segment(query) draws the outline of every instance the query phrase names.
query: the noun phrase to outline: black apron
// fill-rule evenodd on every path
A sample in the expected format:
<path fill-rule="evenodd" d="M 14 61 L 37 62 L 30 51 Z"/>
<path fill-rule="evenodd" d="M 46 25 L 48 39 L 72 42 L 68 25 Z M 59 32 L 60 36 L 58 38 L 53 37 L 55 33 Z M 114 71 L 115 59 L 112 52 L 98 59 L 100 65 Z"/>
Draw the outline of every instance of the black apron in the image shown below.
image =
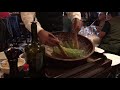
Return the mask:
<path fill-rule="evenodd" d="M 36 16 L 42 27 L 43 28 L 47 31 L 51 32 L 62 31 L 63 31 L 63 12 L 36 12 Z"/>

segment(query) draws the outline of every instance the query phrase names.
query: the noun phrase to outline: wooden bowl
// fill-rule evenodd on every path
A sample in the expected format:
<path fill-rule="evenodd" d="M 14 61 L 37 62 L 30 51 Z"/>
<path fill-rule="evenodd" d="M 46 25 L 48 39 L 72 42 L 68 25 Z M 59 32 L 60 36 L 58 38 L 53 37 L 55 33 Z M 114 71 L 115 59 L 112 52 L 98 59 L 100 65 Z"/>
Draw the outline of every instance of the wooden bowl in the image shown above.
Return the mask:
<path fill-rule="evenodd" d="M 87 58 L 91 55 L 92 55 L 95 49 L 95 47 L 93 43 L 91 42 L 92 41 L 87 38 L 81 35 L 78 35 L 78 40 L 80 49 L 84 49 L 86 53 L 86 55 L 84 57 L 75 59 L 65 59 L 58 57 L 53 56 L 52 53 L 52 48 L 54 47 L 46 46 L 45 45 L 46 55 L 46 60 L 53 64 L 55 63 L 56 64 L 57 62 L 57 66 L 61 65 L 62 64 L 63 65 L 64 63 L 66 67 L 66 64 L 70 64 L 71 62 L 71 64 L 76 63 L 78 64 L 80 62 L 84 62 L 86 59 Z M 57 37 L 59 37 L 57 38 L 63 42 L 66 41 L 72 41 L 73 36 L 72 38 L 73 34 L 74 33 L 62 32 L 55 32 L 57 33 L 52 33 Z"/>

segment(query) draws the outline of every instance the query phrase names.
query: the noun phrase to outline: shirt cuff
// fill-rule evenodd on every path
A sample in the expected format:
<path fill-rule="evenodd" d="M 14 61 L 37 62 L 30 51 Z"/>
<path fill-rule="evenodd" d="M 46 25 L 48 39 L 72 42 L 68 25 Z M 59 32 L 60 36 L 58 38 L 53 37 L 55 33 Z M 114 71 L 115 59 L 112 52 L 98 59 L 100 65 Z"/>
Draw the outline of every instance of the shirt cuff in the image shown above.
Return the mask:
<path fill-rule="evenodd" d="M 72 21 L 76 18 L 80 20 L 81 20 L 81 17 L 77 15 L 73 16 L 72 20 L 71 18 Z"/>
<path fill-rule="evenodd" d="M 44 29 L 40 26 L 38 25 L 37 25 L 37 33 L 42 30 Z"/>

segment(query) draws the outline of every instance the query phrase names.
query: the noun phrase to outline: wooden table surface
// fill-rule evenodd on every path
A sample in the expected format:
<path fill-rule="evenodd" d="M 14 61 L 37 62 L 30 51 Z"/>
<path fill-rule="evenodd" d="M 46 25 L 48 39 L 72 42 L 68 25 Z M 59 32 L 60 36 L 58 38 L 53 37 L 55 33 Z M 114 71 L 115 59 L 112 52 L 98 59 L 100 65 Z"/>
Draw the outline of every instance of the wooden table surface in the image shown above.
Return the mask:
<path fill-rule="evenodd" d="M 104 56 L 102 58 L 102 55 L 97 53 L 95 53 L 87 60 L 83 60 L 86 61 L 86 62 L 79 63 L 79 64 L 73 67 L 73 66 L 68 68 L 64 67 L 62 63 L 60 67 L 60 64 L 58 67 L 53 65 L 55 63 L 51 63 L 47 64 L 46 70 L 45 68 L 46 76 L 49 78 L 103 78 L 107 76 L 110 71 L 112 67 L 111 68 L 112 61 L 108 59 Z M 90 61 L 92 62 L 88 61 L 91 59 L 95 61 Z"/>
<path fill-rule="evenodd" d="M 73 64 L 70 64 L 69 67 L 64 67 L 66 66 L 64 65 L 68 66 L 65 64 L 66 65 L 60 64 L 59 65 L 56 63 L 50 62 L 50 60 L 48 60 L 45 70 L 46 77 L 49 78 L 106 78 L 107 76 L 110 72 L 112 67 L 111 66 L 112 61 L 108 59 L 107 60 L 105 56 L 102 56 L 102 54 L 96 53 L 94 53 L 88 60 L 84 60 L 79 63 L 71 65 Z M 0 70 L 0 77 L 3 74 Z M 90 59 L 95 60 L 90 62 L 89 60 L 92 60 Z"/>

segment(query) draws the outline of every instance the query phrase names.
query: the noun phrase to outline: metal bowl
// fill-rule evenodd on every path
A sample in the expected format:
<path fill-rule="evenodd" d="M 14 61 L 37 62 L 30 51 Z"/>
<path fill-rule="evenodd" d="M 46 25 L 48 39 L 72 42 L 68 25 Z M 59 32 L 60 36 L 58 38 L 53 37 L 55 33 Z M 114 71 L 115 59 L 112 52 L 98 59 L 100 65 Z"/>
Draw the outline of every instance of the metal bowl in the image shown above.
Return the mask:
<path fill-rule="evenodd" d="M 52 54 L 52 47 L 48 46 L 46 46 L 46 54 L 47 60 L 52 61 L 56 61 L 54 62 L 58 61 L 56 62 L 60 61 L 65 62 L 70 62 L 68 63 L 72 62 L 79 61 L 83 60 L 87 58 L 91 55 L 92 55 L 95 49 L 95 47 L 93 43 L 91 42 L 92 41 L 87 38 L 81 35 L 78 35 L 78 40 L 80 49 L 84 49 L 86 53 L 86 55 L 84 57 L 75 59 L 65 59 L 58 57 L 53 56 Z M 59 37 L 57 38 L 63 42 L 66 41 L 72 41 L 73 35 L 73 33 L 63 32 L 54 32 L 56 33 L 52 33 L 57 37 Z M 50 48 L 51 50 L 51 51 L 49 50 Z"/>

